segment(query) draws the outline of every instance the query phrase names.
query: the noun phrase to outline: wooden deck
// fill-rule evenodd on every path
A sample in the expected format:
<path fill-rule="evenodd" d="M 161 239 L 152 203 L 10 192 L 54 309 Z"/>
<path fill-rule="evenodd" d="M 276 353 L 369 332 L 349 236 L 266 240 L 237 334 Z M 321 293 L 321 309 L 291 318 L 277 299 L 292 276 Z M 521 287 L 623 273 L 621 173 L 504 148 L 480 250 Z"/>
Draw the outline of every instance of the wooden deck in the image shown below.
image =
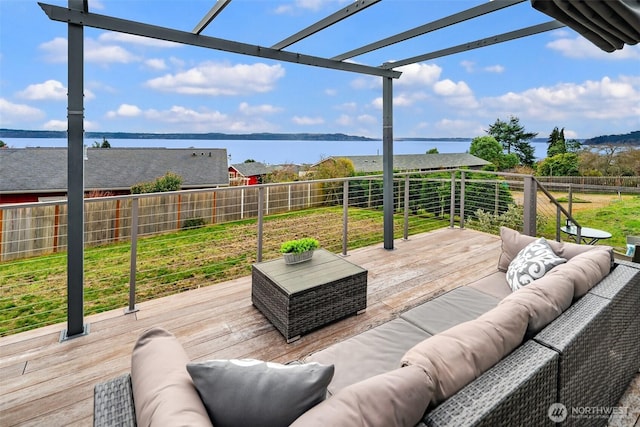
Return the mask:
<path fill-rule="evenodd" d="M 138 313 L 124 315 L 121 309 L 86 318 L 90 328 L 90 335 L 59 343 L 59 334 L 66 325 L 56 325 L 0 339 L 0 426 L 81 426 L 93 425 L 93 388 L 96 383 L 129 371 L 131 350 L 139 333 L 152 326 L 163 326 L 178 337 L 193 360 L 220 358 L 252 358 L 284 362 L 299 359 L 308 354 L 382 323 L 442 292 L 465 284 L 494 271 L 500 249 L 499 237 L 470 230 L 442 229 L 412 237 L 408 241 L 397 240 L 393 251 L 384 250 L 381 244 L 349 252 L 348 260 L 368 270 L 368 307 L 365 313 L 339 321 L 313 332 L 290 344 L 275 329 L 251 304 L 251 278 L 247 277 L 140 304 Z"/>

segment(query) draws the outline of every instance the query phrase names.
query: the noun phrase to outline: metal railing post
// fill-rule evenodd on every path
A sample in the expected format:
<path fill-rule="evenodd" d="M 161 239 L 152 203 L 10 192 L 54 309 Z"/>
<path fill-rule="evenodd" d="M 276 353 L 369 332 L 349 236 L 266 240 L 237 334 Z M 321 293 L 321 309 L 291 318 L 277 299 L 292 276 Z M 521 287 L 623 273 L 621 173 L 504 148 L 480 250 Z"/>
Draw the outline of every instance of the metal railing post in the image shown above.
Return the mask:
<path fill-rule="evenodd" d="M 257 216 L 258 214 L 257 231 L 257 253 L 256 258 L 257 262 L 262 262 L 263 242 L 263 219 L 264 211 L 263 213 L 264 193 L 264 187 L 258 187 L 258 203 L 257 210 L 258 208 Z"/>
<path fill-rule="evenodd" d="M 408 240 L 409 224 L 409 203 L 410 199 L 409 195 L 410 189 L 410 184 L 409 175 L 405 175 L 404 187 L 404 231 L 403 236 L 404 240 Z"/>
<path fill-rule="evenodd" d="M 537 232 L 536 227 L 537 201 L 537 184 L 533 176 L 525 176 L 524 181 L 524 202 L 523 225 L 523 234 L 531 236 L 535 236 Z"/>
<path fill-rule="evenodd" d="M 464 228 L 465 218 L 465 173 L 463 170 L 461 173 L 461 182 L 460 203 L 460 228 L 462 229 Z"/>
<path fill-rule="evenodd" d="M 451 172 L 451 176 L 450 207 L 450 228 L 454 228 L 455 212 L 455 171 Z"/>
<path fill-rule="evenodd" d="M 129 306 L 124 311 L 126 315 L 138 311 L 135 303 L 136 297 L 136 283 L 137 247 L 138 235 L 139 211 L 138 198 L 132 198 L 131 215 L 131 239 L 130 262 L 130 271 L 129 294 Z"/>
<path fill-rule="evenodd" d="M 349 181 L 345 180 L 343 183 L 343 228 L 342 251 L 342 255 L 345 256 L 347 255 L 348 235 L 348 205 L 349 197 L 348 193 L 349 189 Z"/>

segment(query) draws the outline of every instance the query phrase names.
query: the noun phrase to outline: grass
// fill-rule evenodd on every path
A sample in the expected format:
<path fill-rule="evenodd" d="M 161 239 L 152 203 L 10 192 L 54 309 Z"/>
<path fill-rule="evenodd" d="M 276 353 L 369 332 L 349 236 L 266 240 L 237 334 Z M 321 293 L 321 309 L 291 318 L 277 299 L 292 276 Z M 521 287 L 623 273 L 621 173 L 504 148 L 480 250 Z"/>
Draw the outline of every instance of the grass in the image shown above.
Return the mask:
<path fill-rule="evenodd" d="M 249 275 L 252 263 L 256 262 L 257 226 L 255 218 L 143 238 L 138 241 L 136 267 L 136 303 Z M 6 335 L 64 321 L 66 317 L 66 302 L 67 265 L 66 254 L 59 253 L 32 258 L 0 263 L 0 336 Z M 118 243 L 85 249 L 84 295 L 86 315 L 128 306 L 130 267 L 130 243 Z M 321 247 L 337 253 L 342 251 L 342 208 L 329 207 L 307 210 L 265 217 L 263 232 L 263 260 L 280 257 L 279 247 L 282 241 L 304 237 L 314 237 L 320 241 Z M 349 250 L 381 242 L 383 238 L 383 211 L 350 208 L 348 222 Z M 448 222 L 426 215 L 409 217 L 411 233 L 419 233 L 447 226 Z M 403 215 L 397 215 L 395 222 L 396 235 L 400 235 L 403 225 Z"/>
<path fill-rule="evenodd" d="M 581 226 L 605 230 L 612 234 L 611 238 L 600 242 L 599 244 L 613 246 L 615 251 L 624 253 L 626 249 L 626 235 L 640 235 L 640 196 L 627 196 L 619 197 L 608 194 L 605 202 L 602 201 L 602 195 L 592 195 L 586 194 L 582 197 L 595 206 L 583 205 L 578 209 L 574 206 L 573 215 Z M 545 227 L 538 233 L 549 238 L 555 238 L 555 220 L 550 218 Z"/>

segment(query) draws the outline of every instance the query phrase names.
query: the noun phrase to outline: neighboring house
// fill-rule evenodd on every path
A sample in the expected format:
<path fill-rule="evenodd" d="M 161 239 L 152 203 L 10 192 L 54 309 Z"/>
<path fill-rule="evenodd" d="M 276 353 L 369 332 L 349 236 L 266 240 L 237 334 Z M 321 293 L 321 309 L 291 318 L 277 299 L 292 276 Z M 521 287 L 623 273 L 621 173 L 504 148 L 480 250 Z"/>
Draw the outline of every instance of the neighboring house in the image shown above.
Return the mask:
<path fill-rule="evenodd" d="M 260 162 L 247 162 L 245 163 L 233 164 L 228 167 L 230 184 L 235 185 L 254 185 L 262 183 L 264 177 L 269 171 L 268 167 L 264 164 Z"/>
<path fill-rule="evenodd" d="M 87 148 L 84 167 L 85 193 L 129 194 L 131 186 L 138 183 L 152 181 L 171 171 L 183 178 L 182 189 L 211 188 L 229 185 L 227 169 L 227 150 L 222 148 L 198 149 L 137 148 Z M 66 197 L 67 189 L 67 148 L 9 148 L 0 150 L 0 203 L 13 203 L 32 202 Z"/>
<path fill-rule="evenodd" d="M 394 171 L 427 171 L 460 168 L 480 169 L 484 166 L 492 164 L 487 161 L 467 153 L 445 153 L 441 154 L 405 154 L 393 156 L 393 167 Z M 364 156 L 333 156 L 323 160 L 317 164 L 339 158 L 345 158 L 352 161 L 356 173 L 377 173 L 383 171 L 383 156 L 379 155 L 368 155 Z"/>

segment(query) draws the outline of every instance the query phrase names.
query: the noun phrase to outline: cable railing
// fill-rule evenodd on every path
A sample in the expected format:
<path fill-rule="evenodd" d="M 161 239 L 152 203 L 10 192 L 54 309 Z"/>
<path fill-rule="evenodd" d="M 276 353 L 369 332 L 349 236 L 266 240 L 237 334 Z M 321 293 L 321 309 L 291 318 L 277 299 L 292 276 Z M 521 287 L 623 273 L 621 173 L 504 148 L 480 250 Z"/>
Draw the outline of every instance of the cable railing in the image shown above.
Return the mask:
<path fill-rule="evenodd" d="M 279 257 L 279 246 L 284 241 L 304 237 L 317 238 L 325 249 L 346 255 L 350 250 L 383 242 L 383 177 L 376 175 L 334 179 L 94 198 L 85 199 L 84 311 L 87 315 L 117 308 L 135 312 L 138 303 L 250 275 L 252 263 Z M 558 195 L 530 176 L 466 170 L 395 174 L 393 182 L 394 239 L 408 239 L 411 235 L 445 227 L 466 227 L 497 234 L 501 225 L 561 240 L 559 226 L 569 220 L 579 224 L 570 208 L 558 201 Z M 67 274 L 66 245 L 66 201 L 0 206 L 0 335 L 7 335 L 64 321 L 66 317 Z"/>

